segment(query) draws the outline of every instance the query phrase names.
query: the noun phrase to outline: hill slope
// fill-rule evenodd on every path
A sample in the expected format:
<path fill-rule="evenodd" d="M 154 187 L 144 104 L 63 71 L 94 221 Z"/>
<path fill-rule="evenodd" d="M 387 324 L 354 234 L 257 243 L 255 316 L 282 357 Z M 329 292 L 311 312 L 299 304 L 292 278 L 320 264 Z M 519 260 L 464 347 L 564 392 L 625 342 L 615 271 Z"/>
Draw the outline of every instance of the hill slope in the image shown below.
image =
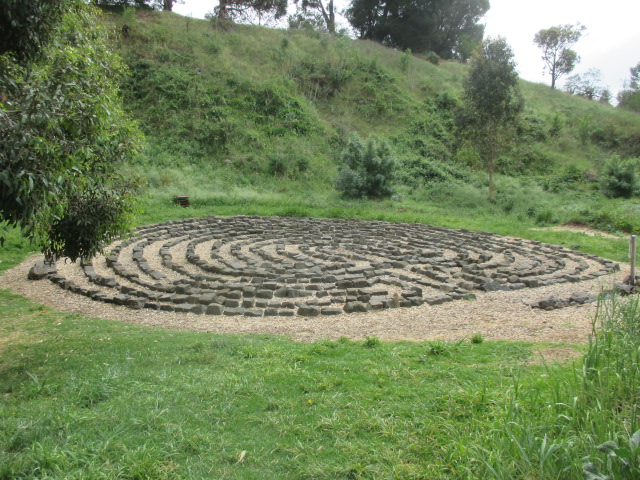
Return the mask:
<path fill-rule="evenodd" d="M 314 32 L 275 30 L 252 26 L 234 25 L 225 30 L 213 29 L 208 21 L 190 19 L 166 12 L 130 12 L 104 16 L 120 30 L 126 23 L 129 35 L 120 35 L 116 45 L 132 70 L 129 80 L 123 87 L 126 103 L 148 137 L 148 149 L 136 168 L 148 182 L 148 202 L 165 204 L 176 194 L 189 194 L 197 206 L 268 205 L 285 208 L 273 213 L 318 214 L 314 209 L 330 209 L 329 215 L 343 216 L 345 208 L 371 209 L 372 205 L 342 201 L 331 186 L 339 156 L 352 131 L 364 136 L 378 136 L 389 141 L 400 164 L 399 197 L 373 206 L 376 211 L 390 209 L 422 214 L 427 209 L 436 220 L 440 214 L 489 218 L 507 215 L 517 222 L 532 224 L 577 221 L 611 229 L 631 230 L 640 228 L 639 204 L 603 199 L 589 179 L 595 177 L 602 163 L 613 152 L 628 155 L 640 155 L 640 116 L 522 81 L 527 110 L 514 149 L 499 160 L 498 204 L 490 204 L 485 200 L 483 168 L 479 156 L 456 133 L 454 118 L 466 65 L 444 62 L 437 66 L 420 58 L 370 42 L 330 37 Z"/>

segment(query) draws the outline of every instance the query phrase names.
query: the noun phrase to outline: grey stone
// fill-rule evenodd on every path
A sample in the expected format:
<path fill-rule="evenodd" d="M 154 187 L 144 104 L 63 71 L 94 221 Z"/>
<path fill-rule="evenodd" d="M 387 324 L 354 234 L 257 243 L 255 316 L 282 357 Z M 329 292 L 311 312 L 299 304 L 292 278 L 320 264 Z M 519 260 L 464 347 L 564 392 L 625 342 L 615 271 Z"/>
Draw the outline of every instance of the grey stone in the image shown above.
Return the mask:
<path fill-rule="evenodd" d="M 320 315 L 320 308 L 316 306 L 310 305 L 302 305 L 297 309 L 297 314 L 301 316 L 316 316 Z"/>

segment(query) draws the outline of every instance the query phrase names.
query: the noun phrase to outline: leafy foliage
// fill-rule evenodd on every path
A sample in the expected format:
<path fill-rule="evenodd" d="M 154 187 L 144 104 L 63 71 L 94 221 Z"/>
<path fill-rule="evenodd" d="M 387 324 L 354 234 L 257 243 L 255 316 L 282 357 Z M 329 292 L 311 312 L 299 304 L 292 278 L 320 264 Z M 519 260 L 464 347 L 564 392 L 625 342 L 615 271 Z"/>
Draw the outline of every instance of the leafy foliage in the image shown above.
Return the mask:
<path fill-rule="evenodd" d="M 56 26 L 62 17 L 65 10 L 80 2 L 72 0 L 33 0 L 29 1 L 17 0 L 1 0 L 0 6 L 0 55 L 10 54 L 20 61 L 34 58 L 48 42 Z"/>
<path fill-rule="evenodd" d="M 557 79 L 566 74 L 572 71 L 580 59 L 576 52 L 570 49 L 579 40 L 585 27 L 579 24 L 575 25 L 568 24 L 566 25 L 561 25 L 541 30 L 534 36 L 534 41 L 543 52 L 542 58 L 551 76 L 551 88 L 555 88 Z"/>
<path fill-rule="evenodd" d="M 282 17 L 286 14 L 287 6 L 287 0 L 220 0 L 219 4 L 214 10 L 215 16 L 219 20 L 248 20 L 253 15 L 270 15 L 277 19 Z"/>
<path fill-rule="evenodd" d="M 342 153 L 341 160 L 342 164 L 339 171 L 336 187 L 344 196 L 352 198 L 379 198 L 392 196 L 393 192 L 390 184 L 394 178 L 396 160 L 392 157 L 390 148 L 387 142 L 370 139 L 364 143 L 357 134 L 353 134 L 350 139 L 346 148 Z"/>
<path fill-rule="evenodd" d="M 640 177 L 638 173 L 640 169 L 640 159 L 636 158 L 623 158 L 617 155 L 612 155 L 604 164 L 601 172 L 600 187 L 603 193 L 610 198 L 615 198 L 619 197 L 626 198 L 630 198 L 634 196 L 640 195 Z"/>
<path fill-rule="evenodd" d="M 523 108 L 524 104 L 519 88 L 517 72 L 512 50 L 503 38 L 485 40 L 482 48 L 473 58 L 470 70 L 463 83 L 465 108 L 462 116 L 463 126 L 473 139 L 477 147 L 485 154 L 489 175 L 489 197 L 492 201 L 494 197 L 493 176 L 497 154 L 507 141 L 509 131 Z"/>
<path fill-rule="evenodd" d="M 434 52 L 442 58 L 450 59 L 456 57 L 465 60 L 470 57 L 472 49 L 483 39 L 484 27 L 479 23 L 480 19 L 489 9 L 489 0 L 428 0 L 420 2 L 414 2 L 406 0 L 353 0 L 346 13 L 348 20 L 361 38 L 384 42 L 394 47 L 404 50 L 408 48 L 415 52 Z"/>
<path fill-rule="evenodd" d="M 0 218 L 12 225 L 19 225 L 26 236 L 35 242 L 50 257 L 67 256 L 74 260 L 80 257 L 87 258 L 99 251 L 102 243 L 123 230 L 123 214 L 127 206 L 126 184 L 119 171 L 120 166 L 136 151 L 138 139 L 136 127 L 123 112 L 118 95 L 118 83 L 125 69 L 107 44 L 108 32 L 96 24 L 95 13 L 90 7 L 76 5 L 72 12 L 66 14 L 54 33 L 51 44 L 44 48 L 42 62 L 17 62 L 8 55 L 0 56 L 0 89 L 3 93 L 3 101 L 0 105 Z M 84 200 L 103 215 L 88 220 L 86 212 L 78 206 Z"/>

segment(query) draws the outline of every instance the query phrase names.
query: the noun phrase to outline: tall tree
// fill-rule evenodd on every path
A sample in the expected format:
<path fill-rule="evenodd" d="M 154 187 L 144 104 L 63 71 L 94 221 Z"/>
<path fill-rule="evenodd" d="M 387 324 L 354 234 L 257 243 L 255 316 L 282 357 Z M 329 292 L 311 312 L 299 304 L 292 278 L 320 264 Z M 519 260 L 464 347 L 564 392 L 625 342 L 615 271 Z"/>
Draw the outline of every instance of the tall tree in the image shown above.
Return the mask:
<path fill-rule="evenodd" d="M 336 11 L 334 3 L 334 0 L 329 0 L 325 2 L 322 0 L 293 0 L 299 7 L 298 17 L 301 19 L 307 17 L 315 18 L 316 17 L 320 18 L 326 29 L 330 34 L 335 34 L 336 30 L 336 20 L 335 15 Z"/>
<path fill-rule="evenodd" d="M 129 187 L 120 172 L 121 165 L 135 152 L 138 138 L 136 127 L 123 111 L 118 91 L 124 68 L 122 62 L 114 55 L 106 33 L 95 20 L 96 12 L 82 0 L 31 0 L 30 5 L 39 12 L 52 8 L 61 15 L 36 23 L 30 36 L 14 35 L 0 58 L 0 221 L 21 228 L 24 235 L 38 245 L 49 258 L 67 256 L 73 259 L 90 257 L 101 249 L 102 244 L 125 229 L 130 195 Z M 23 2 L 9 2 L 8 16 L 16 19 Z"/>
<path fill-rule="evenodd" d="M 220 0 L 218 6 L 214 9 L 215 15 L 219 20 L 246 20 L 250 18 L 252 14 L 269 14 L 277 19 L 282 17 L 286 14 L 287 6 L 287 0 Z"/>
<path fill-rule="evenodd" d="M 499 37 L 494 40 L 488 39 L 472 58 L 471 67 L 463 82 L 464 116 L 464 126 L 478 149 L 485 156 L 489 179 L 489 200 L 494 201 L 494 180 L 495 162 L 498 154 L 506 146 L 516 120 L 523 109 L 524 103 L 519 87 L 519 80 L 512 50 L 504 38 Z"/>
<path fill-rule="evenodd" d="M 545 63 L 545 67 L 551 76 L 551 88 L 555 89 L 557 80 L 562 76 L 571 72 L 580 59 L 576 52 L 571 49 L 579 40 L 586 27 L 579 24 L 573 25 L 567 24 L 540 30 L 534 37 L 534 41 L 543 52 L 542 58 Z"/>
<path fill-rule="evenodd" d="M 640 62 L 635 66 L 630 68 L 630 78 L 628 82 L 625 82 L 625 89 L 619 92 L 617 97 L 618 103 L 618 107 L 638 112 L 640 112 Z"/>
<path fill-rule="evenodd" d="M 353 0 L 346 13 L 348 20 L 360 37 L 386 43 L 403 50 L 409 48 L 415 52 L 434 52 L 443 58 L 459 57 L 466 60 L 474 46 L 481 42 L 484 34 L 484 26 L 479 23 L 480 19 L 489 9 L 489 0 Z"/>

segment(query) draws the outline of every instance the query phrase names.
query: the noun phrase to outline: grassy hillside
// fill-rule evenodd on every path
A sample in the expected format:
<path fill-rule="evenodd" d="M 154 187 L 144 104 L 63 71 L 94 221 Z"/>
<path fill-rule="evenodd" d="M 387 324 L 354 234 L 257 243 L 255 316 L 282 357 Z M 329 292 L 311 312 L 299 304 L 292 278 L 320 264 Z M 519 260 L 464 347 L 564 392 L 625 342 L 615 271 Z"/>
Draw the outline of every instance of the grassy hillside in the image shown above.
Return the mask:
<path fill-rule="evenodd" d="M 104 15 L 120 31 L 126 23 L 129 35 L 118 35 L 117 48 L 130 67 L 131 75 L 123 89 L 127 105 L 147 135 L 148 147 L 133 169 L 146 182 L 139 222 L 165 218 L 166 209 L 174 195 L 190 195 L 195 208 L 191 215 L 225 211 L 324 216 L 358 216 L 428 222 L 452 226 L 471 221 L 470 227 L 531 237 L 529 227 L 567 222 L 583 223 L 614 231 L 637 231 L 640 227 L 640 207 L 637 201 L 604 200 L 594 181 L 604 160 L 613 152 L 631 156 L 640 154 L 640 116 L 522 81 L 527 108 L 513 149 L 498 160 L 497 203 L 488 202 L 482 161 L 457 133 L 454 119 L 466 66 L 446 61 L 437 66 L 420 58 L 367 41 L 333 38 L 314 32 L 277 30 L 237 24 L 226 29 L 213 29 L 210 23 L 164 12 L 131 12 Z M 398 194 L 392 200 L 376 203 L 343 201 L 333 187 L 339 155 L 353 131 L 364 137 L 375 136 L 389 140 L 399 164 Z"/>

